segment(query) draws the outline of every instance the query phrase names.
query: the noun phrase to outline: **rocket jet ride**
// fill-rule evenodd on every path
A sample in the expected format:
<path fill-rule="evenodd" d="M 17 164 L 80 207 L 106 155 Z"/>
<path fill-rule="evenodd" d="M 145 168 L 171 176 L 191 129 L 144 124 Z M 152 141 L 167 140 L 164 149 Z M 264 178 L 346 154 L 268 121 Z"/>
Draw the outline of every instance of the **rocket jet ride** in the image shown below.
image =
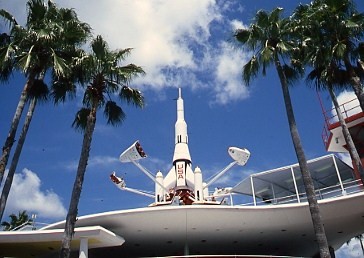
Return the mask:
<path fill-rule="evenodd" d="M 135 142 L 120 155 L 119 159 L 122 163 L 131 162 L 135 165 L 155 183 L 155 191 L 154 195 L 145 191 L 135 189 L 126 187 L 125 180 L 117 176 L 114 171 L 110 176 L 111 180 L 116 186 L 122 190 L 129 191 L 154 198 L 155 202 L 150 205 L 182 204 L 186 205 L 193 204 L 221 204 L 217 200 L 218 197 L 223 197 L 231 194 L 231 188 L 221 189 L 209 195 L 208 187 L 228 171 L 232 167 L 236 164 L 244 167 L 250 156 L 250 152 L 246 148 L 231 147 L 227 149 L 230 156 L 234 161 L 214 176 L 208 182 L 204 182 L 201 169 L 197 166 L 193 172 L 192 167 L 192 163 L 188 145 L 188 141 L 187 124 L 184 118 L 184 103 L 182 98 L 181 89 L 178 89 L 177 110 L 177 119 L 175 125 L 175 144 L 172 167 L 164 178 L 160 170 L 155 176 L 147 169 L 138 162 L 147 156 L 143 149 L 138 141 Z"/>
<path fill-rule="evenodd" d="M 175 192 L 187 203 L 189 204 L 196 200 L 191 195 L 194 191 L 195 184 L 194 179 L 195 175 L 191 167 L 191 158 L 188 146 L 187 124 L 184 118 L 184 103 L 181 94 L 181 90 L 179 87 L 179 95 L 177 101 L 177 120 L 175 124 L 175 145 L 173 159 L 173 166 L 169 172 L 166 176 L 163 181 L 165 186 L 169 191 L 171 195 Z"/>

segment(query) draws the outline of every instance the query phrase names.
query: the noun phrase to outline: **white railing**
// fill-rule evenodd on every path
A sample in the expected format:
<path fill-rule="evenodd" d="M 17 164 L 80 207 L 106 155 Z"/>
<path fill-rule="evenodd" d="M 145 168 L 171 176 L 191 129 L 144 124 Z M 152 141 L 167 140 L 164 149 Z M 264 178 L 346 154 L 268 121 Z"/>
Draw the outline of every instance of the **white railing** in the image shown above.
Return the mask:
<path fill-rule="evenodd" d="M 341 196 L 353 194 L 364 191 L 364 187 L 361 180 L 355 180 L 347 182 L 343 182 L 343 189 L 340 184 L 328 187 L 315 190 L 316 194 L 318 200 L 333 198 Z M 303 202 L 307 202 L 307 198 L 306 193 L 298 193 L 299 199 L 298 201 L 297 196 L 298 195 L 294 194 L 285 196 L 271 199 L 259 200 L 255 201 L 256 206 L 261 205 L 269 205 L 286 204 Z M 237 204 L 240 206 L 254 206 L 254 202 L 244 202 L 246 203 Z"/>
<path fill-rule="evenodd" d="M 330 129 L 332 125 L 338 122 L 338 116 L 334 107 L 332 109 L 324 111 L 323 109 L 323 113 L 325 122 L 323 127 L 322 134 L 322 139 L 326 148 L 329 147 L 327 146 L 330 134 Z M 355 98 L 348 101 L 344 103 L 340 104 L 340 110 L 342 115 L 344 119 L 346 119 L 354 115 L 358 114 L 362 112 L 358 99 L 355 96 Z"/>

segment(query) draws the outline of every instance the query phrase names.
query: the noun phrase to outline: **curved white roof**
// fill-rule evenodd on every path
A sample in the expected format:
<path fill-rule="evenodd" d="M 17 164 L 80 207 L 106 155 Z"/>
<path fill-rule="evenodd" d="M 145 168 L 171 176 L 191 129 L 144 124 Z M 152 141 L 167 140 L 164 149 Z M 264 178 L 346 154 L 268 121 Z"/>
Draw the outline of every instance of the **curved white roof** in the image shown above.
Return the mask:
<path fill-rule="evenodd" d="M 77 227 L 97 225 L 104 227 L 125 239 L 125 244 L 119 247 L 103 248 L 90 250 L 90 255 L 109 257 L 137 257 L 183 255 L 186 245 L 190 254 L 226 254 L 257 254 L 307 256 L 312 256 L 318 251 L 307 203 L 294 204 L 255 206 L 216 206 L 200 205 L 178 206 L 165 206 L 144 208 L 109 212 L 80 217 L 77 222 Z M 357 205 L 364 202 L 364 192 L 360 193 L 319 201 L 322 216 L 329 244 L 336 249 L 352 237 L 364 232 L 364 205 Z M 45 229 L 60 229 L 64 228 L 64 221 L 49 226 Z"/>
<path fill-rule="evenodd" d="M 26 231 L 4 231 L 0 232 L 0 257 L 6 257 L 11 256 L 24 258 L 29 257 L 43 257 L 43 256 L 58 252 L 60 248 L 60 244 L 64 233 L 64 229 L 50 229 L 46 230 Z M 87 238 L 89 248 L 98 248 L 103 247 L 118 246 L 122 245 L 125 241 L 123 238 L 104 228 L 99 226 L 90 226 L 86 227 L 80 227 L 76 228 L 71 247 L 78 250 L 81 238 Z"/>

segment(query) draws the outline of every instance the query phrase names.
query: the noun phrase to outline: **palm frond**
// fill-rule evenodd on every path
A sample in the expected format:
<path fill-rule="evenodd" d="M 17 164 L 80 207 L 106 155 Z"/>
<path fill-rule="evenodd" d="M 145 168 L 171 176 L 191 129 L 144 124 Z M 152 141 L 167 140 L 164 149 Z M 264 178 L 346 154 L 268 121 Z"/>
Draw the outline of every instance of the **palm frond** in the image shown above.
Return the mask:
<path fill-rule="evenodd" d="M 104 114 L 107 119 L 107 123 L 114 125 L 122 121 L 126 117 L 122 109 L 112 99 L 116 94 L 121 100 L 138 107 L 143 107 L 144 99 L 140 91 L 132 88 L 128 86 L 132 78 L 145 73 L 142 68 L 133 64 L 128 64 L 123 66 L 119 63 L 131 52 L 132 48 L 128 48 L 115 51 L 110 51 L 107 44 L 99 34 L 90 44 L 92 52 L 88 54 L 85 52 L 80 52 L 74 60 L 72 70 L 75 80 L 87 86 L 84 93 L 83 104 L 85 108 L 90 109 L 92 108 L 97 110 L 104 107 Z"/>
<path fill-rule="evenodd" d="M 64 37 L 66 41 L 72 44 L 81 45 L 87 41 L 87 40 L 90 36 L 91 32 L 91 28 L 89 24 L 81 22 L 77 20 L 73 20 L 65 23 L 63 27 L 64 33 Z"/>
<path fill-rule="evenodd" d="M 290 43 L 292 42 L 279 41 L 276 46 L 279 50 L 281 52 L 287 52 L 291 50 L 292 49 L 292 45 Z"/>
<path fill-rule="evenodd" d="M 51 96 L 54 102 L 54 104 L 57 104 L 61 102 L 65 102 L 68 95 L 69 98 L 74 98 L 76 95 L 76 86 L 74 83 L 73 79 L 68 77 L 61 77 L 54 75 L 53 76 L 51 90 L 50 96 Z"/>
<path fill-rule="evenodd" d="M 113 55 L 116 62 L 118 62 L 120 60 L 125 60 L 126 57 L 130 54 L 133 49 L 134 48 L 128 48 L 120 50 L 114 52 Z"/>
<path fill-rule="evenodd" d="M 345 70 L 333 65 L 328 69 L 327 67 L 317 67 L 313 69 L 312 70 L 307 76 L 306 78 L 306 82 L 311 86 L 313 82 L 317 90 L 320 90 L 327 89 L 330 87 L 345 88 L 350 86 L 350 77 L 349 73 Z"/>
<path fill-rule="evenodd" d="M 265 40 L 263 28 L 254 24 L 253 23 L 250 27 L 250 31 L 251 31 L 249 40 L 247 41 L 246 45 L 253 50 L 260 47 L 260 42 Z"/>
<path fill-rule="evenodd" d="M 276 7 L 276 8 L 272 10 L 268 17 L 269 17 L 268 20 L 269 18 L 269 23 L 272 23 L 273 24 L 279 21 L 281 16 L 284 9 L 280 7 Z"/>
<path fill-rule="evenodd" d="M 94 107 L 98 108 L 102 106 L 105 102 L 105 98 L 104 94 L 105 90 L 105 87 L 101 85 L 97 85 L 93 86 L 88 86 L 85 91 L 83 100 L 83 104 L 87 107 L 89 108 Z"/>
<path fill-rule="evenodd" d="M 50 50 L 52 50 L 53 62 L 53 69 L 57 76 L 66 76 L 69 71 L 69 67 L 64 59 L 60 57 L 55 53 L 53 49 Z"/>
<path fill-rule="evenodd" d="M 259 58 L 260 60 L 259 61 L 263 63 L 269 63 L 270 60 L 272 60 L 274 52 L 274 50 L 273 49 L 269 47 L 264 47 L 259 56 L 261 58 Z"/>
<path fill-rule="evenodd" d="M 259 71 L 260 66 L 258 61 L 256 57 L 254 55 L 248 62 L 248 63 L 244 65 L 243 70 L 243 79 L 246 84 L 249 85 L 252 78 L 256 77 Z"/>
<path fill-rule="evenodd" d="M 41 23 L 45 16 L 47 9 L 47 8 L 42 0 L 29 0 L 27 3 L 27 26 L 37 25 L 37 24 Z"/>
<path fill-rule="evenodd" d="M 99 35 L 92 41 L 91 46 L 91 47 L 96 57 L 100 60 L 101 60 L 105 59 L 107 55 L 108 47 L 107 42 L 103 40 L 103 38 Z"/>
<path fill-rule="evenodd" d="M 246 29 L 239 29 L 235 31 L 234 36 L 237 41 L 243 44 L 244 44 L 248 41 L 250 37 L 251 31 Z"/>
<path fill-rule="evenodd" d="M 48 87 L 43 80 L 37 79 L 35 79 L 33 83 L 30 86 L 27 91 L 28 94 L 27 95 L 28 99 L 27 100 L 29 101 L 34 98 L 41 101 L 46 101 L 48 97 L 49 91 Z"/>
<path fill-rule="evenodd" d="M 142 94 L 139 90 L 135 89 L 132 88 L 127 86 L 123 86 L 120 92 L 119 96 L 121 100 L 125 100 L 128 104 L 131 104 L 137 107 L 138 107 L 142 108 L 144 105 L 144 98 Z"/>
<path fill-rule="evenodd" d="M 351 29 L 355 28 L 359 28 L 360 27 L 359 24 L 352 20 L 346 20 L 345 25 L 347 28 L 351 28 Z"/>
<path fill-rule="evenodd" d="M 8 80 L 13 71 L 14 67 L 15 69 L 13 59 L 15 54 L 15 50 L 12 44 L 12 43 L 9 44 L 1 48 L 0 49 L 0 80 L 4 82 Z"/>
<path fill-rule="evenodd" d="M 9 28 L 11 28 L 17 25 L 18 25 L 18 24 L 14 16 L 13 17 L 10 13 L 3 9 L 0 9 L 0 17 L 2 17 L 6 23 L 8 23 Z"/>
<path fill-rule="evenodd" d="M 326 89 L 325 86 L 326 86 L 325 82 L 321 79 L 322 73 L 322 69 L 312 69 L 308 74 L 306 78 L 306 84 L 310 86 L 314 86 L 316 89 L 317 90 L 321 90 Z"/>
<path fill-rule="evenodd" d="M 284 73 L 287 80 L 290 85 L 293 85 L 293 83 L 299 80 L 303 75 L 303 70 L 299 69 L 298 69 L 295 67 L 289 66 L 291 65 L 284 64 L 282 67 Z"/>
<path fill-rule="evenodd" d="M 114 126 L 120 123 L 124 120 L 126 116 L 124 112 L 121 107 L 116 104 L 116 102 L 112 101 L 107 101 L 105 105 L 104 114 L 107 119 L 107 123 L 110 124 Z"/>
<path fill-rule="evenodd" d="M 87 108 L 81 108 L 77 113 L 74 120 L 72 124 L 72 127 L 82 132 L 86 129 L 87 123 L 87 119 L 91 111 L 91 109 Z"/>
<path fill-rule="evenodd" d="M 264 27 L 262 28 L 269 26 L 269 17 L 267 12 L 263 10 L 258 10 L 255 16 L 254 20 L 255 22 L 259 27 Z"/>
<path fill-rule="evenodd" d="M 129 65 L 122 66 L 118 66 L 114 68 L 115 80 L 118 83 L 126 83 L 130 81 L 130 79 L 136 76 L 145 74 L 144 70 L 139 66 L 134 65 L 136 64 L 127 64 Z"/>
<path fill-rule="evenodd" d="M 347 50 L 347 45 L 342 42 L 338 42 L 335 46 L 334 44 L 333 50 L 332 48 L 333 55 L 337 57 L 338 58 L 343 58 Z"/>
<path fill-rule="evenodd" d="M 360 71 L 360 73 L 364 74 L 364 62 L 362 60 L 358 59 L 357 62 L 357 66 Z"/>
<path fill-rule="evenodd" d="M 34 47 L 34 44 L 29 50 L 28 52 L 24 53 L 21 55 L 19 55 L 19 59 L 18 62 L 17 62 L 21 69 L 24 73 L 27 73 L 30 67 L 30 65 L 32 61 L 35 56 L 32 51 Z"/>

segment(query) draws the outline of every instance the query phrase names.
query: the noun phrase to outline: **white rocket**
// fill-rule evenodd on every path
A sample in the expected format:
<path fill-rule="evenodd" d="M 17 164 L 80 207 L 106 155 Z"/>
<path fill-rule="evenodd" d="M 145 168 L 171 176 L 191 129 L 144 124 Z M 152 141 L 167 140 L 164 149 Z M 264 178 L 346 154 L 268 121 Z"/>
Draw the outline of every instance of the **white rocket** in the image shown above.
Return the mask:
<path fill-rule="evenodd" d="M 169 172 L 164 179 L 164 185 L 166 189 L 172 189 L 176 190 L 185 189 L 194 190 L 194 174 L 191 167 L 191 158 L 188 146 L 188 141 L 187 126 L 186 122 L 184 118 L 184 103 L 181 94 L 181 90 L 179 87 L 179 95 L 177 101 L 177 119 L 175 125 L 175 145 L 173 159 L 173 166 Z"/>
<path fill-rule="evenodd" d="M 184 104 L 181 93 L 181 89 L 179 87 L 177 103 L 177 119 L 175 125 L 175 144 L 172 167 L 165 177 L 159 170 L 155 176 L 138 162 L 140 160 L 147 157 L 138 140 L 122 153 L 119 158 L 121 162 L 131 162 L 139 168 L 146 175 L 155 182 L 155 201 L 154 205 L 163 205 L 172 203 L 176 199 L 180 201 L 184 204 L 202 204 L 206 203 L 211 204 L 211 200 L 216 196 L 230 194 L 227 192 L 221 193 L 222 191 L 210 196 L 208 191 L 208 187 L 229 170 L 233 166 L 236 164 L 243 166 L 245 165 L 250 156 L 250 152 L 246 148 L 228 147 L 228 153 L 234 161 L 217 174 L 208 182 L 204 182 L 201 170 L 198 166 L 193 173 L 192 168 L 192 163 L 188 145 L 188 141 L 187 124 L 184 118 Z M 149 193 L 131 188 L 126 187 L 125 181 L 121 178 L 117 177 L 114 172 L 110 177 L 114 184 L 120 189 L 152 197 Z M 212 204 L 219 204 L 213 200 Z"/>

